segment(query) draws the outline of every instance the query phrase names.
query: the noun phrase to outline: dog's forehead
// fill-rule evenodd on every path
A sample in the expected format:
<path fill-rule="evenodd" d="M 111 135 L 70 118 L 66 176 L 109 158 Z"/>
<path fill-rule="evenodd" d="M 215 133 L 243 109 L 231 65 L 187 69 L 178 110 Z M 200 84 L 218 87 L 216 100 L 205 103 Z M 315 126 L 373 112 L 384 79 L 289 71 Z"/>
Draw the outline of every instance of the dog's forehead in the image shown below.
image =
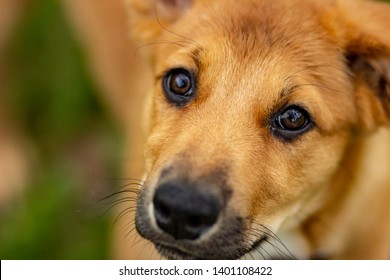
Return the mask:
<path fill-rule="evenodd" d="M 181 32 L 187 31 L 192 36 L 202 36 L 203 33 L 208 34 L 212 32 L 215 37 L 222 36 L 233 41 L 237 40 L 241 46 L 242 40 L 247 40 L 251 43 L 258 42 L 264 45 L 274 46 L 277 43 L 284 42 L 287 38 L 290 43 L 295 39 L 301 42 L 305 40 L 312 40 L 313 33 L 319 33 L 319 24 L 321 15 L 316 7 L 309 1 L 297 1 L 275 0 L 246 0 L 242 1 L 220 0 L 215 1 L 208 1 L 202 2 L 183 16 L 183 20 Z"/>
<path fill-rule="evenodd" d="M 252 62 L 263 62 L 263 66 L 268 62 L 278 60 L 302 65 L 322 63 L 322 57 L 332 49 L 330 41 L 325 41 L 328 35 L 326 30 L 319 24 L 320 19 L 314 8 L 309 5 L 299 6 L 295 2 L 282 0 L 270 1 L 266 0 L 218 1 L 201 1 L 186 13 L 169 32 L 164 33 L 171 42 L 175 42 L 168 47 L 168 52 L 173 53 L 172 49 L 176 48 L 180 52 L 192 55 L 195 59 L 216 64 L 217 59 L 223 61 L 227 58 L 234 58 L 242 63 L 246 61 L 255 66 Z M 159 51 L 164 61 L 170 54 Z"/>

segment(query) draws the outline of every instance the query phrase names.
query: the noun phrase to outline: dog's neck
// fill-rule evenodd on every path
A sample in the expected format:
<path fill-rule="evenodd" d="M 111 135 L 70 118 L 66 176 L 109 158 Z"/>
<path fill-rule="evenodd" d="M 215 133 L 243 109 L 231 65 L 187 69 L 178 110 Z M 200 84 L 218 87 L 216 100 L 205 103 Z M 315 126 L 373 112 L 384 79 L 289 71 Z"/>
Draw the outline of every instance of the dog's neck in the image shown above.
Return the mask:
<path fill-rule="evenodd" d="M 357 258 L 364 259 L 377 258 L 388 259 L 390 255 L 390 201 L 386 201 L 390 195 L 390 174 L 388 170 L 390 163 L 390 147 L 386 144 L 390 143 L 390 129 L 382 129 L 369 135 L 356 136 L 349 145 L 337 171 L 334 175 L 333 180 L 324 188 L 308 196 L 307 204 L 295 210 L 296 214 L 283 224 L 278 232 L 278 236 L 294 257 L 301 259 L 342 259 Z M 276 251 L 272 243 L 267 245 L 262 249 L 268 253 L 267 258 L 281 258 L 280 253 Z M 259 258 L 265 257 L 262 254 Z"/>
<path fill-rule="evenodd" d="M 388 170 L 390 163 L 390 130 L 380 129 L 377 133 L 356 139 L 349 147 L 338 171 L 329 187 L 321 194 L 325 202 L 320 210 L 306 219 L 301 229 L 311 248 L 309 257 L 343 259 L 352 257 L 365 259 L 382 257 L 383 258 L 390 258 L 390 202 L 386 201 L 390 195 L 390 174 Z M 382 252 L 380 257 L 377 252 Z"/>

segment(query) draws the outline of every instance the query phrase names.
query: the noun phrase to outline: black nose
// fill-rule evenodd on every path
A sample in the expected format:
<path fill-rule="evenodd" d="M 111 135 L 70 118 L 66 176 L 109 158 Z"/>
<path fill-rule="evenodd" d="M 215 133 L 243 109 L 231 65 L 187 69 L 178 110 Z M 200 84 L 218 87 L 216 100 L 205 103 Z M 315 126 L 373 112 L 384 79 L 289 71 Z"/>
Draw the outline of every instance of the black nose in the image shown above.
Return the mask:
<path fill-rule="evenodd" d="M 205 190 L 194 187 L 177 186 L 173 184 L 165 184 L 157 188 L 153 201 L 154 205 L 154 213 L 157 224 L 161 229 L 172 236 L 176 239 L 188 239 L 192 240 L 196 239 L 216 223 L 221 207 L 219 201 L 211 194 Z"/>

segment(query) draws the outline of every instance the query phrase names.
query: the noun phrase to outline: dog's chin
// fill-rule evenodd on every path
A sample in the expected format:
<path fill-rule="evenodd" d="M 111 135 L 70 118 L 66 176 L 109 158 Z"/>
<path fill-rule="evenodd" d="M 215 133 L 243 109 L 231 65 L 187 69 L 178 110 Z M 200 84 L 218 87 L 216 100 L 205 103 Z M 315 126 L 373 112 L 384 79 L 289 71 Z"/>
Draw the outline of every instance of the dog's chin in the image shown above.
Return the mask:
<path fill-rule="evenodd" d="M 160 255 L 165 258 L 171 260 L 191 260 L 202 259 L 190 253 L 184 251 L 180 249 L 170 246 L 163 245 L 159 244 L 155 244 L 155 247 Z"/>
<path fill-rule="evenodd" d="M 186 252 L 181 249 L 176 248 L 174 247 L 162 245 L 155 245 L 155 246 L 157 250 L 161 255 L 163 257 L 170 260 L 201 260 L 224 259 L 226 260 L 239 259 L 241 254 L 227 255 L 218 255 L 214 256 L 206 255 L 196 255 L 192 253 Z"/>
<path fill-rule="evenodd" d="M 244 258 L 246 255 L 250 255 L 252 251 L 253 252 L 257 251 L 260 246 L 264 243 L 267 239 L 266 235 L 257 240 L 250 246 L 246 248 L 237 249 L 235 252 L 229 252 L 229 254 L 220 254 L 216 253 L 215 255 L 197 255 L 192 252 L 184 250 L 184 249 L 170 245 L 160 244 L 155 244 L 155 247 L 160 255 L 165 258 L 171 260 L 204 260 L 211 259 L 232 260 Z"/>

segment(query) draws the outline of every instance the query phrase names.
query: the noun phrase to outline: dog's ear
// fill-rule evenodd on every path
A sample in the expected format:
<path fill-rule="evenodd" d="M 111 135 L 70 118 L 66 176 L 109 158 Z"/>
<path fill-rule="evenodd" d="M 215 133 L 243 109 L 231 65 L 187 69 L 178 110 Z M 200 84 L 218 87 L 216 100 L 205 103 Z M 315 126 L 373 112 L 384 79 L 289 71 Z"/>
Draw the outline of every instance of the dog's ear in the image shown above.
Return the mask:
<path fill-rule="evenodd" d="M 167 28 L 184 14 L 193 4 L 193 0 L 125 0 L 129 10 L 131 28 L 134 36 L 143 42 L 147 42 L 157 37 L 161 32 L 163 30 Z"/>
<path fill-rule="evenodd" d="M 356 93 L 356 103 L 358 107 L 359 122 L 365 129 L 372 130 L 381 125 L 390 125 L 390 56 L 374 54 L 370 55 L 357 55 L 354 53 L 348 56 L 348 61 L 351 71 Z"/>
<path fill-rule="evenodd" d="M 371 130 L 381 125 L 390 125 L 390 4 L 381 2 L 353 0 L 346 1 L 338 1 L 342 7 L 342 12 L 338 14 L 338 20 L 342 19 L 343 23 L 343 35 L 342 46 L 345 51 L 346 60 L 351 73 L 351 78 L 355 87 L 357 107 L 361 125 L 366 129 Z"/>

